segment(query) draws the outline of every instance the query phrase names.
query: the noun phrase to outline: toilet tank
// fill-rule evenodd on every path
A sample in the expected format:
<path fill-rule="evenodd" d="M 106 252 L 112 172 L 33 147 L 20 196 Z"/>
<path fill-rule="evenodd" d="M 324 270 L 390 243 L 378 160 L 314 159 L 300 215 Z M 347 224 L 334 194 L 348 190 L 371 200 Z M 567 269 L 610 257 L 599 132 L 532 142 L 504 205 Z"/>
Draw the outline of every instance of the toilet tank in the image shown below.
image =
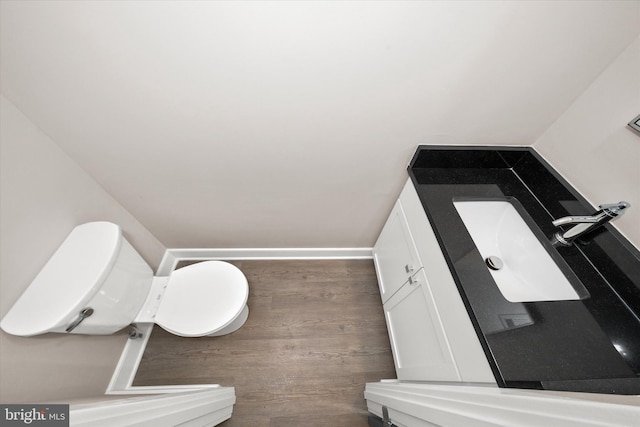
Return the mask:
<path fill-rule="evenodd" d="M 31 336 L 51 332 L 99 335 L 111 334 L 129 325 L 140 310 L 148 294 L 153 276 L 152 270 L 123 236 L 119 226 L 109 222 L 92 222 L 76 226 L 29 286 L 12 307 L 0 323 L 0 327 L 7 333 L 20 336 Z M 93 313 L 84 319 L 70 332 L 65 331 L 78 319 L 80 311 L 91 308 Z"/>

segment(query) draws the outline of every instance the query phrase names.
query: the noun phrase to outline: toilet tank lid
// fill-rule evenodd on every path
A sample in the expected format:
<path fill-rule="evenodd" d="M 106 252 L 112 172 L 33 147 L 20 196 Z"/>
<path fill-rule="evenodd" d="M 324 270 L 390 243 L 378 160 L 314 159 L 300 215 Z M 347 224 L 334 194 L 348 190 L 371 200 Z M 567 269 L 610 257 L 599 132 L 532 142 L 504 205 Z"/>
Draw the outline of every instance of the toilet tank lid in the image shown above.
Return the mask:
<path fill-rule="evenodd" d="M 109 222 L 90 222 L 75 227 L 2 320 L 0 325 L 4 331 L 14 335 L 27 336 L 45 333 L 68 322 L 76 315 L 99 289 L 114 265 L 122 243 L 122 234 L 119 226 Z"/>

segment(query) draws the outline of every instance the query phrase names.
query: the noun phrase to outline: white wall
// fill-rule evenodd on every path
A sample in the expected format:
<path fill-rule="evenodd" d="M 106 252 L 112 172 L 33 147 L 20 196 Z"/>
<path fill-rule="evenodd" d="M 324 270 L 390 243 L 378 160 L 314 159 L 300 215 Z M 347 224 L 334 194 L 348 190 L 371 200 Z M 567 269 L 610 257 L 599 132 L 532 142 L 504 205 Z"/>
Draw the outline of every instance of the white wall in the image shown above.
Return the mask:
<path fill-rule="evenodd" d="M 359 247 L 372 245 L 406 177 L 404 170 L 417 144 L 532 144 L 596 77 L 640 32 L 640 2 L 617 1 L 411 2 L 397 1 L 313 2 L 59 2 L 35 1 L 1 1 L 0 73 L 3 93 L 168 247 Z"/>
<path fill-rule="evenodd" d="M 620 218 L 612 223 L 640 249 L 640 135 L 625 125 L 640 113 L 640 37 L 637 37 L 628 47 L 544 133 L 533 146 L 596 207 L 601 204 L 625 200 L 633 206 Z"/>
<path fill-rule="evenodd" d="M 4 97 L 0 97 L 0 287 L 0 317 L 5 314 L 75 225 L 94 220 L 110 220 L 121 225 L 126 236 L 152 266 L 157 267 L 165 248 L 148 231 Z M 13 337 L 1 331 L 0 336 L 0 400 L 4 403 L 17 402 L 60 401 L 67 398 L 102 395 L 106 388 L 126 341 L 126 336 L 122 334 L 104 337 L 51 334 L 29 338 Z"/>

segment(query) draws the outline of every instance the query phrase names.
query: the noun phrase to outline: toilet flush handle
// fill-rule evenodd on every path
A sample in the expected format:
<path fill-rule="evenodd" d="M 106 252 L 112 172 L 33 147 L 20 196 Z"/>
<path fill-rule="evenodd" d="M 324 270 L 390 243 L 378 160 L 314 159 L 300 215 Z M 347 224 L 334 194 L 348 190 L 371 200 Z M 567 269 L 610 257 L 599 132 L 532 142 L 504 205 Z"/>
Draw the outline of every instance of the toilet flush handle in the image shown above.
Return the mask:
<path fill-rule="evenodd" d="M 84 319 L 91 316 L 94 312 L 94 310 L 90 307 L 86 307 L 80 311 L 74 321 L 67 327 L 65 331 L 68 333 L 75 329 Z"/>

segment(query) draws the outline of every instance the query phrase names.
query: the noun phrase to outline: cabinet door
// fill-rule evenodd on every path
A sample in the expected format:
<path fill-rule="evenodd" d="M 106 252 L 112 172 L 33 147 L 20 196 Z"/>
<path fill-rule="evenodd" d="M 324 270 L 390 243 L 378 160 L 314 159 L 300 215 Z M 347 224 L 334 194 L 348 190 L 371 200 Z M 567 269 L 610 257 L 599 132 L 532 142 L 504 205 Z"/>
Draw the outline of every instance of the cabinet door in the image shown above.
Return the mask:
<path fill-rule="evenodd" d="M 383 305 L 391 343 L 396 371 L 399 380 L 430 381 L 462 381 L 460 377 L 437 310 L 424 270 L 421 270 Z"/>
<path fill-rule="evenodd" d="M 420 267 L 420 261 L 399 200 L 395 205 L 373 249 L 373 254 L 381 295 L 383 302 L 387 301 Z"/>

